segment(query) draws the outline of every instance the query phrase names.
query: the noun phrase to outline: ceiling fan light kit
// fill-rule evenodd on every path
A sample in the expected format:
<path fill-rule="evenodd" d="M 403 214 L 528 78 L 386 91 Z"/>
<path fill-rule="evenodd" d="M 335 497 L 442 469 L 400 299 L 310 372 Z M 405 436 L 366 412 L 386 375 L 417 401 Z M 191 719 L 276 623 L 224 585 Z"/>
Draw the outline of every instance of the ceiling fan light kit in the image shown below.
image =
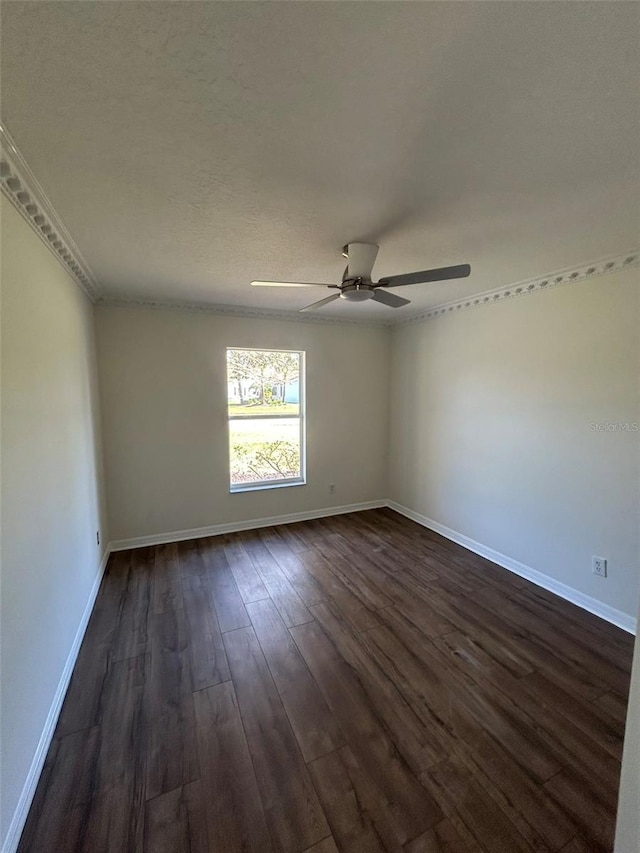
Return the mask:
<path fill-rule="evenodd" d="M 340 285 L 332 284 L 259 281 L 252 281 L 252 286 L 287 287 L 326 287 L 341 291 L 300 309 L 303 312 L 316 310 L 340 298 L 353 302 L 361 302 L 372 300 L 393 308 L 398 308 L 411 302 L 407 299 L 388 292 L 386 288 L 455 279 L 469 276 L 471 270 L 468 264 L 428 270 L 386 277 L 375 284 L 370 278 L 379 248 L 376 244 L 358 243 L 354 242 L 344 246 L 342 253 L 348 262 Z"/>
<path fill-rule="evenodd" d="M 352 302 L 361 302 L 373 298 L 375 290 L 373 286 L 362 282 L 361 280 L 356 280 L 356 282 L 344 284 L 341 288 L 341 293 L 338 295 L 342 298 Z"/>

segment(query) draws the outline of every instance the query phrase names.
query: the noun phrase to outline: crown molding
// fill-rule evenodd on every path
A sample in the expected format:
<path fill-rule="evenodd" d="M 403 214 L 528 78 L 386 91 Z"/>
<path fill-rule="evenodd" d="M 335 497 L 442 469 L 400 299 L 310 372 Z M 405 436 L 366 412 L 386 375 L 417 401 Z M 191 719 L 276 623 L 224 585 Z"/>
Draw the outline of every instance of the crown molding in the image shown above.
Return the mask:
<path fill-rule="evenodd" d="M 560 286 L 581 282 L 629 268 L 636 267 L 640 264 L 640 250 L 633 250 L 628 252 L 578 266 L 570 267 L 550 273 L 463 298 L 434 306 L 409 316 L 401 317 L 392 325 L 402 325 L 424 322 L 428 320 L 459 313 L 466 310 L 484 307 L 523 296 L 550 290 Z"/>
<path fill-rule="evenodd" d="M 272 320 L 319 325 L 335 325 L 362 326 L 380 328 L 387 328 L 390 324 L 378 319 L 368 318 L 355 319 L 347 317 L 337 317 L 267 309 L 261 309 L 244 306 L 222 305 L 202 303 L 182 302 L 167 300 L 118 298 L 104 297 L 96 301 L 97 306 L 111 307 L 142 308 L 157 310 L 190 312 L 195 313 L 242 318 Z"/>
<path fill-rule="evenodd" d="M 635 249 L 625 253 L 506 285 L 461 299 L 439 304 L 412 314 L 397 314 L 387 320 L 377 318 L 333 316 L 239 306 L 176 301 L 170 300 L 103 296 L 100 286 L 91 270 L 6 128 L 0 125 L 0 189 L 93 303 L 108 306 L 133 307 L 201 313 L 233 317 L 277 320 L 319 325 L 333 325 L 364 326 L 381 328 L 423 322 L 463 311 L 495 304 L 511 299 L 575 283 L 640 265 L 640 250 Z"/>
<path fill-rule="evenodd" d="M 165 310 L 183 311 L 233 317 L 277 320 L 311 324 L 354 325 L 383 328 L 419 323 L 468 310 L 492 305 L 519 297 L 550 290 L 562 286 L 586 281 L 604 275 L 640 265 L 640 250 L 633 250 L 628 252 L 578 266 L 574 266 L 453 301 L 437 305 L 408 316 L 402 316 L 386 321 L 380 319 L 339 317 L 238 306 L 148 299 L 115 298 L 107 297 L 97 300 L 98 305 L 121 307 L 132 307 Z"/>
<path fill-rule="evenodd" d="M 87 263 L 22 155 L 17 148 L 6 128 L 0 125 L 0 189 L 74 280 L 93 303 L 100 295 L 100 288 Z"/>

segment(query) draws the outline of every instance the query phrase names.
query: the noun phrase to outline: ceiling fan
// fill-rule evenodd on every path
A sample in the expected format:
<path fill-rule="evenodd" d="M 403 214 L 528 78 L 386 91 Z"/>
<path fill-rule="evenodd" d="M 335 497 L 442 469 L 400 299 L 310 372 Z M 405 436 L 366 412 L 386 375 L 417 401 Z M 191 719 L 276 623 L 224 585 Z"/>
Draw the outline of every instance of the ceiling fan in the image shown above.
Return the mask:
<path fill-rule="evenodd" d="M 303 312 L 316 310 L 337 299 L 342 298 L 352 302 L 359 302 L 371 299 L 390 307 L 396 308 L 409 304 L 410 300 L 388 292 L 387 288 L 461 278 L 469 276 L 471 269 L 469 264 L 465 264 L 385 277 L 374 284 L 370 276 L 379 249 L 378 245 L 354 242 L 346 245 L 343 250 L 343 256 L 349 260 L 340 284 L 330 284 L 291 282 L 251 281 L 252 286 L 281 287 L 326 287 L 340 291 L 299 310 Z"/>

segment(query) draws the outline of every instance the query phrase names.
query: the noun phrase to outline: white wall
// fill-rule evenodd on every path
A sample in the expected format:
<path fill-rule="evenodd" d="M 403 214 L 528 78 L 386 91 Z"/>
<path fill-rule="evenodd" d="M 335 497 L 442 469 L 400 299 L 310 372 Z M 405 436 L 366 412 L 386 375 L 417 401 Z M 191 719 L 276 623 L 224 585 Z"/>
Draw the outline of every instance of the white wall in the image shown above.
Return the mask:
<path fill-rule="evenodd" d="M 2 201 L 2 386 L 1 437 L 2 475 L 1 610 L 2 682 L 0 735 L 2 775 L 0 845 L 6 838 L 50 712 L 86 606 L 99 573 L 101 551 L 96 544 L 96 530 L 101 529 L 102 549 L 108 538 L 100 485 L 99 423 L 92 306 L 49 251 L 4 197 Z"/>
<path fill-rule="evenodd" d="M 114 541 L 386 498 L 388 441 L 388 384 L 389 330 L 351 325 L 318 325 L 272 320 L 227 317 L 204 313 L 103 306 L 97 310 L 98 345 L 110 530 Z M 307 485 L 261 491 L 230 494 L 226 410 L 226 346 L 298 349 L 306 351 L 307 445 Z M 336 495 L 329 495 L 329 483 L 336 483 Z"/>
<path fill-rule="evenodd" d="M 634 618 L 638 579 L 639 432 L 593 432 L 590 423 L 640 422 L 638 383 L 638 273 L 631 269 L 581 283 L 418 324 L 395 328 L 392 341 L 390 497 L 408 508 L 563 583 Z M 610 576 L 605 580 L 591 574 L 591 555 L 607 557 Z"/>

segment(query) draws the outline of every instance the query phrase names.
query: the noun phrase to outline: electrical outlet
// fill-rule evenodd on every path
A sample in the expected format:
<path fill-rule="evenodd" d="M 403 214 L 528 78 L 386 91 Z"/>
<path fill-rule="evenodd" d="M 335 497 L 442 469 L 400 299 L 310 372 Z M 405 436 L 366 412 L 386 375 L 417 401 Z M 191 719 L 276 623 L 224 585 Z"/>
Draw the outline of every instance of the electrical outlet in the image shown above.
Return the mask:
<path fill-rule="evenodd" d="M 99 547 L 100 543 L 100 535 L 99 531 L 96 531 L 96 536 L 97 544 Z"/>
<path fill-rule="evenodd" d="M 329 485 L 329 493 L 331 494 L 335 494 L 336 492 L 336 485 L 332 483 L 330 484 Z"/>
<path fill-rule="evenodd" d="M 606 578 L 607 576 L 607 560 L 601 557 L 593 556 L 592 559 L 592 570 L 595 575 Z"/>

